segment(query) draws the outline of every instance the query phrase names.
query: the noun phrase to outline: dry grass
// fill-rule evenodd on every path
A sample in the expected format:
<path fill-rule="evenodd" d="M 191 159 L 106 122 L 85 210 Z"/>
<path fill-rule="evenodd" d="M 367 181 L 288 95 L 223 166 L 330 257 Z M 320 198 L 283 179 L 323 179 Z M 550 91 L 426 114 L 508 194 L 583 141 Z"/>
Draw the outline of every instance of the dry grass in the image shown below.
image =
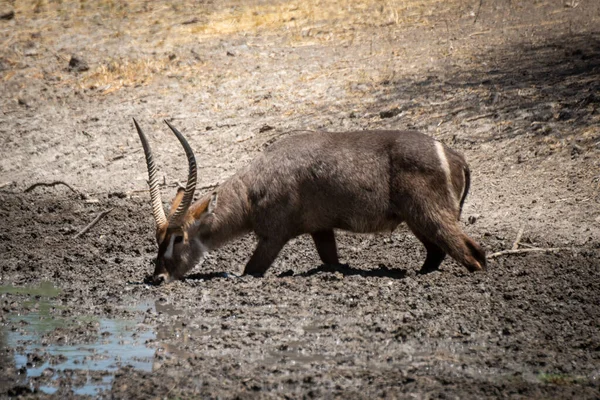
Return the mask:
<path fill-rule="evenodd" d="M 199 33 L 217 35 L 261 31 L 266 33 L 284 30 L 301 33 L 300 37 L 305 37 L 311 34 L 306 30 L 317 26 L 331 35 L 343 35 L 350 30 L 360 26 L 395 24 L 420 22 L 427 18 L 442 1 L 404 0 L 406 1 L 356 0 L 338 0 L 334 1 L 320 0 L 308 0 L 296 2 L 283 2 L 272 4 L 247 5 L 247 3 L 240 3 L 240 5 L 223 9 L 210 15 L 207 23 L 192 29 L 192 33 Z"/>
<path fill-rule="evenodd" d="M 150 81 L 155 74 L 166 68 L 164 60 L 146 59 L 141 60 L 114 60 L 93 69 L 93 71 L 85 75 L 79 82 L 80 88 L 97 88 L 101 90 L 104 95 L 115 91 L 123 87 L 135 86 L 144 84 Z"/>
<path fill-rule="evenodd" d="M 160 58 L 148 58 L 131 60 L 127 59 L 121 60 L 120 59 L 112 60 L 108 63 L 97 66 L 77 80 L 77 85 L 82 89 L 98 89 L 103 94 L 108 94 L 125 87 L 129 87 L 148 84 L 158 74 L 169 76 L 176 75 L 180 77 L 190 77 L 194 72 L 194 68 L 200 68 L 200 62 L 193 67 L 189 66 L 173 65 L 167 57 Z"/>
<path fill-rule="evenodd" d="M 276 36 L 292 47 L 325 42 L 361 40 L 366 26 L 427 24 L 428 18 L 457 1 L 427 0 L 357 0 L 250 1 L 232 0 L 209 5 L 197 0 L 183 0 L 168 2 L 153 2 L 145 0 L 118 1 L 110 0 L 23 0 L 14 3 L 17 23 L 5 30 L 5 39 L 0 41 L 0 60 L 4 59 L 5 71 L 0 72 L 0 82 L 6 82 L 14 78 L 31 79 L 50 76 L 61 85 L 70 84 L 80 88 L 100 88 L 102 93 L 109 93 L 123 87 L 148 84 L 157 73 L 187 76 L 202 66 L 202 62 L 184 63 L 172 63 L 163 55 L 179 46 L 212 40 L 230 35 L 260 35 L 264 38 Z M 90 65 L 90 70 L 73 77 L 63 68 L 70 56 L 69 46 L 84 48 L 116 41 L 124 54 L 110 55 L 111 59 Z M 37 54 L 27 56 L 27 47 L 34 44 L 40 48 Z M 48 62 L 58 64 L 55 69 L 48 68 Z M 127 52 L 128 46 L 136 51 Z"/>
<path fill-rule="evenodd" d="M 28 23 L 14 27 L 27 34 L 33 29 L 43 29 L 47 36 L 70 34 L 87 34 L 97 26 L 111 29 L 110 37 L 126 36 L 136 39 L 159 36 L 154 42 L 164 45 L 184 44 L 218 36 L 236 34 L 287 35 L 290 43 L 308 41 L 317 36 L 321 40 L 344 39 L 354 36 L 357 31 L 368 26 L 426 24 L 434 14 L 446 11 L 458 1 L 428 0 L 355 0 L 251 1 L 232 0 L 209 6 L 197 0 L 184 0 L 169 2 L 152 2 L 144 0 L 121 1 L 105 0 L 94 1 L 78 0 L 23 0 L 15 3 L 17 18 Z"/>
<path fill-rule="evenodd" d="M 263 1 L 259 0 L 251 1 L 232 0 L 209 6 L 198 0 L 183 0 L 168 2 L 140 0 L 121 1 L 105 0 L 94 1 L 78 0 L 24 0 L 15 3 L 16 15 L 31 19 L 54 19 L 67 16 L 75 19 L 96 16 L 103 18 L 118 19 L 127 18 L 134 14 L 137 26 L 157 24 L 167 25 L 196 20 L 186 29 L 190 33 L 197 33 L 215 35 L 223 35 L 242 32 L 275 31 L 282 29 L 296 29 L 319 24 L 327 25 L 333 30 L 350 28 L 355 25 L 372 25 L 413 23 L 422 21 L 436 12 L 440 5 L 455 3 L 457 1 L 429 0 L 343 0 Z"/>

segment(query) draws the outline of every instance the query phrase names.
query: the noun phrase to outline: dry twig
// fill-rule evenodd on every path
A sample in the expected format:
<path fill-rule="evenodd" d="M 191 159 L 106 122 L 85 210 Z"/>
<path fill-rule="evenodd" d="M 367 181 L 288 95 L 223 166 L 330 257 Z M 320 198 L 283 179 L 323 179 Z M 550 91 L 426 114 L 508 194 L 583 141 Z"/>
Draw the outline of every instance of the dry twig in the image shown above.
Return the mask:
<path fill-rule="evenodd" d="M 480 12 L 483 1 L 484 0 L 480 0 L 479 3 L 479 5 L 476 12 L 474 20 L 474 24 L 476 23 L 479 17 Z"/>
<path fill-rule="evenodd" d="M 109 209 L 102 212 L 90 223 L 78 233 L 74 236 L 75 239 L 79 238 L 90 230 L 105 216 L 111 212 L 114 208 Z"/>
<path fill-rule="evenodd" d="M 532 252 L 554 252 L 566 250 L 572 250 L 572 248 L 562 248 L 558 247 L 554 248 L 543 248 L 535 247 L 528 245 L 523 244 L 529 248 L 519 249 L 520 241 L 524 232 L 524 228 L 522 226 L 518 232 L 515 240 L 511 248 L 512 249 L 500 251 L 489 255 L 486 258 L 491 259 L 496 258 L 502 256 L 514 254 L 520 254 Z"/>
<path fill-rule="evenodd" d="M 495 116 L 496 114 L 496 112 L 490 112 L 492 113 L 488 113 L 479 115 L 465 119 L 465 122 L 472 122 L 477 120 Z"/>
<path fill-rule="evenodd" d="M 112 162 L 125 158 L 126 154 L 120 154 L 118 155 L 113 157 L 108 161 Z"/>
<path fill-rule="evenodd" d="M 572 250 L 572 248 L 562 248 L 558 247 L 554 248 L 537 248 L 533 248 L 519 249 L 515 249 L 505 250 L 494 253 L 487 256 L 488 259 L 491 259 L 506 255 L 519 254 L 533 252 L 555 252 L 567 250 Z"/>
<path fill-rule="evenodd" d="M 511 249 L 513 250 L 517 250 L 519 246 L 521 238 L 524 232 L 524 228 L 522 227 L 521 227 L 518 232 L 515 240 Z"/>
<path fill-rule="evenodd" d="M 29 192 L 36 188 L 40 186 L 47 187 L 51 187 L 59 185 L 63 185 L 70 189 L 72 192 L 79 195 L 79 192 L 77 191 L 72 187 L 68 184 L 62 181 L 55 181 L 50 183 L 40 182 L 34 184 L 25 189 L 24 192 Z"/>

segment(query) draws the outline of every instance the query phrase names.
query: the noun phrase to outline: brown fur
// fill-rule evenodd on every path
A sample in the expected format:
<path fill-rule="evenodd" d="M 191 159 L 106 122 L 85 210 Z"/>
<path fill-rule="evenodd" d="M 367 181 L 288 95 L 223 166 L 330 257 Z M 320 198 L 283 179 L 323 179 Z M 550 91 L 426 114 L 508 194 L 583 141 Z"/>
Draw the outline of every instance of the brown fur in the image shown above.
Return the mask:
<path fill-rule="evenodd" d="M 358 132 L 305 132 L 282 139 L 268 148 L 251 163 L 226 181 L 211 194 L 205 196 L 191 206 L 186 215 L 184 226 L 167 232 L 161 240 L 155 276 L 181 277 L 198 262 L 205 250 L 217 248 L 235 237 L 253 231 L 258 239 L 258 246 L 245 267 L 244 274 L 262 275 L 274 261 L 282 247 L 291 239 L 302 234 L 311 234 L 323 263 L 338 263 L 334 229 L 340 229 L 360 233 L 390 231 L 404 221 L 427 249 L 427 258 L 420 271 L 424 273 L 436 270 L 447 253 L 470 271 L 485 269 L 485 252 L 462 231 L 458 221 L 469 184 L 469 171 L 464 158 L 449 148 L 443 147 L 450 169 L 451 182 L 447 182 L 433 139 L 418 132 L 406 131 L 362 131 Z M 174 248 L 172 260 L 163 257 L 173 234 L 185 236 Z"/>

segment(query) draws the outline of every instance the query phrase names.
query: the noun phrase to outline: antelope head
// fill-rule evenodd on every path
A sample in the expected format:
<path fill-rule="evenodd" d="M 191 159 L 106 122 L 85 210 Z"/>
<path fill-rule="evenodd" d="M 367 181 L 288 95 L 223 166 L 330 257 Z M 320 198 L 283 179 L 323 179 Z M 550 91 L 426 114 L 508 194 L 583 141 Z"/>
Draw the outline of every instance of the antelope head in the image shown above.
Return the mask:
<path fill-rule="evenodd" d="M 194 154 L 189 144 L 182 134 L 165 119 L 165 122 L 176 136 L 184 149 L 188 160 L 189 172 L 186 187 L 178 189 L 167 216 L 163 208 L 156 167 L 148 140 L 135 119 L 134 123 L 143 146 L 148 170 L 150 195 L 153 215 L 156 225 L 156 239 L 158 246 L 158 254 L 153 275 L 153 279 L 156 284 L 165 283 L 175 279 L 180 279 L 202 259 L 207 250 L 197 234 L 201 220 L 212 213 L 213 201 L 204 201 L 192 206 L 192 202 L 197 180 L 197 166 Z"/>

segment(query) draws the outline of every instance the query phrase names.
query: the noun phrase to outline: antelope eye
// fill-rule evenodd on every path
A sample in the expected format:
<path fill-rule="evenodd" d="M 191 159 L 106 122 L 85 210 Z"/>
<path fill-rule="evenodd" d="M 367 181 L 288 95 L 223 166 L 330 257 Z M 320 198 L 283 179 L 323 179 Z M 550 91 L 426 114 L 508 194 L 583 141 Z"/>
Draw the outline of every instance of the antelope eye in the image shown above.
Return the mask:
<path fill-rule="evenodd" d="M 180 243 L 183 241 L 183 236 L 175 236 L 174 241 L 175 244 Z"/>

